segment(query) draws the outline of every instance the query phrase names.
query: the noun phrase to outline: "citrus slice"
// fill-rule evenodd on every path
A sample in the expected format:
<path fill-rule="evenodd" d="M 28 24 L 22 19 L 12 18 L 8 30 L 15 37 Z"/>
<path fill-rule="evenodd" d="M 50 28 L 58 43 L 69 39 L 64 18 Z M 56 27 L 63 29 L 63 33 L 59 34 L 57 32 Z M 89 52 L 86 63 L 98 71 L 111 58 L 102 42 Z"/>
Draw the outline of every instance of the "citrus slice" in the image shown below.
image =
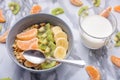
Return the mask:
<path fill-rule="evenodd" d="M 36 14 L 40 12 L 42 8 L 40 7 L 42 6 L 35 4 L 37 5 L 33 5 L 33 7 L 31 9 L 30 13 L 32 14 Z"/>
<path fill-rule="evenodd" d="M 56 42 L 56 46 L 61 46 L 65 48 L 67 51 L 68 47 L 68 41 L 64 38 L 58 38 Z"/>
<path fill-rule="evenodd" d="M 97 69 L 93 66 L 88 66 L 87 65 L 86 70 L 91 79 L 89 80 L 100 80 L 101 78 L 100 77 L 100 73 L 98 69 Z"/>
<path fill-rule="evenodd" d="M 33 38 L 33 39 L 26 41 L 17 40 L 16 44 L 18 47 L 19 48 L 22 50 L 37 49 L 38 49 L 38 38 Z"/>
<path fill-rule="evenodd" d="M 8 29 L 7 31 L 0 36 L 0 42 L 2 43 L 6 42 L 6 39 L 8 35 L 9 31 Z"/>
<path fill-rule="evenodd" d="M 6 21 L 2 11 L 0 8 L 0 23 L 4 23 Z"/>
<path fill-rule="evenodd" d="M 35 28 L 28 30 L 21 33 L 17 35 L 17 38 L 21 40 L 29 40 L 36 37 L 37 33 L 37 29 Z"/>
<path fill-rule="evenodd" d="M 34 67 L 38 65 L 36 64 L 34 64 L 28 61 L 25 61 L 24 64 L 26 67 Z"/>
<path fill-rule="evenodd" d="M 52 32 L 55 34 L 62 31 L 61 27 L 57 26 L 53 27 L 52 28 Z"/>
<path fill-rule="evenodd" d="M 120 58 L 113 55 L 112 54 L 111 59 L 112 63 L 118 67 L 120 67 Z"/>
<path fill-rule="evenodd" d="M 115 11 L 119 13 L 120 13 L 120 5 L 118 5 L 114 7 L 114 11 Z"/>
<path fill-rule="evenodd" d="M 54 57 L 57 59 L 64 59 L 66 55 L 66 51 L 65 48 L 64 48 L 60 46 L 58 48 L 57 46 L 54 52 Z"/>
<path fill-rule="evenodd" d="M 109 16 L 112 9 L 112 7 L 109 7 L 107 8 L 100 13 L 100 15 L 107 18 Z"/>
<path fill-rule="evenodd" d="M 70 0 L 71 4 L 76 5 L 74 6 L 78 6 L 78 7 L 83 5 L 82 1 L 78 0 Z"/>
<path fill-rule="evenodd" d="M 59 32 L 55 34 L 54 37 L 55 41 L 59 38 L 63 38 L 67 39 L 67 34 L 64 32 Z"/>

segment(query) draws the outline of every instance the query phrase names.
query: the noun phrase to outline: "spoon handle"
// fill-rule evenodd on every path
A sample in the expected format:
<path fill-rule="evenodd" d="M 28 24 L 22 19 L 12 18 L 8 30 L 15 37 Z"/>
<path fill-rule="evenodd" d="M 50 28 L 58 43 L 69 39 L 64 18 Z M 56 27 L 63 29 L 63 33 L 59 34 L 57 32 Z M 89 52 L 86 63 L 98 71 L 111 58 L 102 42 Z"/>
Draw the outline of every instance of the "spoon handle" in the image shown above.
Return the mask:
<path fill-rule="evenodd" d="M 60 62 L 65 63 L 76 65 L 82 68 L 86 65 L 86 62 L 83 60 L 64 60 L 58 59 L 48 58 L 48 60 L 56 61 Z"/>

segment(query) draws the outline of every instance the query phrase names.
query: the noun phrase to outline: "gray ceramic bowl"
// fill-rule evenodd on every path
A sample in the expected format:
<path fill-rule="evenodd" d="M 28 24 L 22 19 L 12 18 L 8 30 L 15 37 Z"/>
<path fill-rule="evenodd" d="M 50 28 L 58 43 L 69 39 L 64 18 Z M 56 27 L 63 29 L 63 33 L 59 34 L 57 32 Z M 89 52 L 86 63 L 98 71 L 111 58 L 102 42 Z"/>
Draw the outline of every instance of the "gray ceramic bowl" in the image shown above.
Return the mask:
<path fill-rule="evenodd" d="M 36 70 L 28 68 L 24 66 L 19 63 L 14 55 L 12 46 L 14 42 L 16 35 L 32 25 L 38 23 L 44 22 L 48 22 L 54 25 L 62 26 L 60 27 L 67 33 L 69 42 L 69 47 L 68 49 L 66 58 L 69 56 L 73 46 L 73 36 L 71 31 L 69 27 L 65 22 L 58 18 L 54 16 L 47 14 L 33 14 L 35 15 L 30 15 L 23 18 L 16 23 L 11 29 L 8 36 L 7 41 L 7 47 L 8 53 L 13 61 L 19 66 L 23 68 L 32 72 L 47 72 L 55 69 L 61 65 L 61 64 L 58 65 L 52 68 L 48 69 L 40 70 Z"/>

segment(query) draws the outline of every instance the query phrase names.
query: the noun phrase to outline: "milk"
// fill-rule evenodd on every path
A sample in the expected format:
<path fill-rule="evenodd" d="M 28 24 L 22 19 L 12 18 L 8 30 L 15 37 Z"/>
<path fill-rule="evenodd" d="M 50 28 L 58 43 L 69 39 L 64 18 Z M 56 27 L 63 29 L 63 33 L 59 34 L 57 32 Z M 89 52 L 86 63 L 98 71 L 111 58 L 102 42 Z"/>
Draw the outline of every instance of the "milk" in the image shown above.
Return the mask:
<path fill-rule="evenodd" d="M 96 49 L 100 48 L 105 45 L 106 38 L 104 38 L 102 37 L 107 37 L 111 35 L 113 31 L 112 25 L 111 24 L 108 19 L 105 18 L 101 16 L 97 15 L 92 15 L 94 16 L 89 16 L 85 17 L 85 19 L 81 22 L 81 26 L 83 30 L 83 33 L 81 34 L 81 38 L 85 46 L 92 49 Z M 97 39 L 100 38 L 101 38 L 103 39 Z M 92 35 L 94 37 L 91 37 Z M 94 38 L 95 37 L 96 37 L 98 38 Z M 88 33 L 89 35 L 87 35 Z M 90 34 L 91 36 L 89 36 Z"/>

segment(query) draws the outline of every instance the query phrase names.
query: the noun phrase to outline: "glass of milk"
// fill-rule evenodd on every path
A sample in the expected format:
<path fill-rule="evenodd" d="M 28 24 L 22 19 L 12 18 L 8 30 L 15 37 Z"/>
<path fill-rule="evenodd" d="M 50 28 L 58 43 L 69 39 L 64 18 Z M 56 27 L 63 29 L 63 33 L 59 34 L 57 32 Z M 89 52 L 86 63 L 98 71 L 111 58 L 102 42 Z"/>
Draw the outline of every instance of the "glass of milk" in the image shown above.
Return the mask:
<path fill-rule="evenodd" d="M 113 34 L 116 30 L 117 25 L 115 24 L 117 24 L 116 19 L 112 13 L 111 12 L 108 18 L 103 17 L 99 15 L 102 10 L 103 9 L 92 7 L 85 11 L 84 12 L 80 17 L 79 21 L 80 23 L 80 28 L 81 40 L 84 45 L 88 48 L 93 49 L 98 49 L 111 43 L 108 42 L 110 42 Z M 83 14 L 85 13 L 89 14 L 87 15 Z"/>

